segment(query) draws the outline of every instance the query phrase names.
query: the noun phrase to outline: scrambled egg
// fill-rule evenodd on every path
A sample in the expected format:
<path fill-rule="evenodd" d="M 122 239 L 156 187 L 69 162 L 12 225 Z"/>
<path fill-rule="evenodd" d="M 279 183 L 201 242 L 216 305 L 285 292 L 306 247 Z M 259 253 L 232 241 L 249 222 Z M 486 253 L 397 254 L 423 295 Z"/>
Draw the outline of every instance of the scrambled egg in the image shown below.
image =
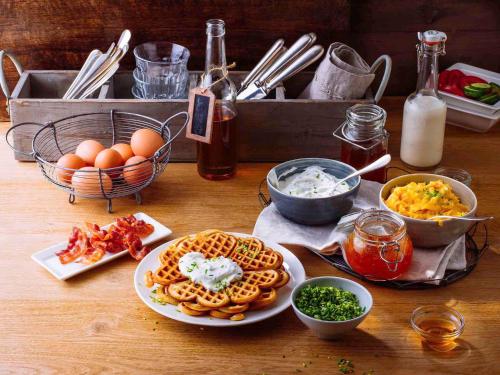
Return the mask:
<path fill-rule="evenodd" d="M 440 215 L 459 216 L 463 216 L 469 211 L 468 207 L 461 203 L 459 198 L 453 191 L 450 185 L 445 183 L 440 179 L 435 181 L 425 182 L 419 183 L 413 182 L 401 187 L 395 187 L 385 202 L 390 209 L 402 215 L 417 219 L 428 219 L 434 216 Z"/>

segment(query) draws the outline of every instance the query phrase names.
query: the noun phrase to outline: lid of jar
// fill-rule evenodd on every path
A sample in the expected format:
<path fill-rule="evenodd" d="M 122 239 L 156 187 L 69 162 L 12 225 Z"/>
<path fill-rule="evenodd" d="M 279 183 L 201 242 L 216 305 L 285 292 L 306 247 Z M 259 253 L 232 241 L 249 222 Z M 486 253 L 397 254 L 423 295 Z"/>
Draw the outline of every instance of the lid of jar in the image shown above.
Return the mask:
<path fill-rule="evenodd" d="M 355 222 L 355 228 L 358 234 L 367 239 L 374 242 L 399 240 L 406 235 L 406 224 L 399 216 L 392 212 L 383 210 L 371 209 L 373 210 L 368 210 L 359 215 Z"/>

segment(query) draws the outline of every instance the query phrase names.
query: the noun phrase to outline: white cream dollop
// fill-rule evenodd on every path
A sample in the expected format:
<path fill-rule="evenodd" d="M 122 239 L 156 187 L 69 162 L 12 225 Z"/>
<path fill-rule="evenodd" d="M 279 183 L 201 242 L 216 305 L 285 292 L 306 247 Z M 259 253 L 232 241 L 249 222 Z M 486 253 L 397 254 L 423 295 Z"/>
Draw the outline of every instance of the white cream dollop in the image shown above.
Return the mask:
<path fill-rule="evenodd" d="M 337 186 L 334 191 L 333 187 L 337 181 L 335 176 L 325 172 L 323 168 L 319 166 L 314 165 L 306 168 L 303 172 L 294 174 L 278 182 L 278 189 L 282 192 L 288 195 L 305 198 L 319 198 L 330 197 L 336 195 L 341 194 L 350 190 L 349 185 L 345 182 L 343 182 Z"/>
<path fill-rule="evenodd" d="M 180 272 L 196 284 L 200 284 L 205 288 L 213 292 L 217 292 L 229 286 L 231 282 L 236 281 L 241 279 L 243 275 L 243 270 L 233 260 L 221 256 L 216 258 L 206 259 L 202 253 L 198 252 L 190 252 L 181 257 L 178 264 Z"/>

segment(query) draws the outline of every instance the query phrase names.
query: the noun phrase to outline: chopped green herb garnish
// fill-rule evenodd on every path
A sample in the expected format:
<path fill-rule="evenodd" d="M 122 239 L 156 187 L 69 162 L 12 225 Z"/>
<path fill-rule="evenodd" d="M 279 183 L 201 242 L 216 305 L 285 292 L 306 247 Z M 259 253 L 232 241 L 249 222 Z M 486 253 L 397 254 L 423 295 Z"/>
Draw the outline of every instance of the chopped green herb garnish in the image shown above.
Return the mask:
<path fill-rule="evenodd" d="M 338 361 L 338 367 L 340 372 L 344 374 L 349 374 L 354 372 L 354 365 L 350 360 L 344 359 L 343 358 Z"/>
<path fill-rule="evenodd" d="M 300 311 L 307 315 L 316 319 L 330 321 L 343 321 L 353 319 L 363 314 L 365 309 L 360 306 L 357 296 L 351 292 L 342 290 L 338 288 L 326 286 L 316 286 L 308 285 L 300 290 L 295 300 L 295 303 Z"/>
<path fill-rule="evenodd" d="M 153 296 L 150 296 L 150 300 L 151 298 L 152 302 L 157 303 L 162 305 L 166 305 L 167 303 L 160 299 Z"/>

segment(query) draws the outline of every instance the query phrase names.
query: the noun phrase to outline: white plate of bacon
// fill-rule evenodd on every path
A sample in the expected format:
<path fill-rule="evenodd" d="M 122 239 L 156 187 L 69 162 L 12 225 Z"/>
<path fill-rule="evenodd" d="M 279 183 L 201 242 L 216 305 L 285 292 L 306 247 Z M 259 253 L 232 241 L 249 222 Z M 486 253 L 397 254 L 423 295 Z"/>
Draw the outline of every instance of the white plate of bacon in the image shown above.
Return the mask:
<path fill-rule="evenodd" d="M 101 265 L 129 253 L 135 260 L 140 260 L 150 252 L 148 245 L 165 238 L 172 234 L 171 230 L 144 213 L 137 213 L 126 217 L 116 218 L 113 223 L 100 227 L 96 224 L 86 223 L 86 229 L 74 227 L 68 241 L 57 244 L 33 254 L 32 259 L 46 269 L 59 280 L 66 280 L 74 276 Z"/>

